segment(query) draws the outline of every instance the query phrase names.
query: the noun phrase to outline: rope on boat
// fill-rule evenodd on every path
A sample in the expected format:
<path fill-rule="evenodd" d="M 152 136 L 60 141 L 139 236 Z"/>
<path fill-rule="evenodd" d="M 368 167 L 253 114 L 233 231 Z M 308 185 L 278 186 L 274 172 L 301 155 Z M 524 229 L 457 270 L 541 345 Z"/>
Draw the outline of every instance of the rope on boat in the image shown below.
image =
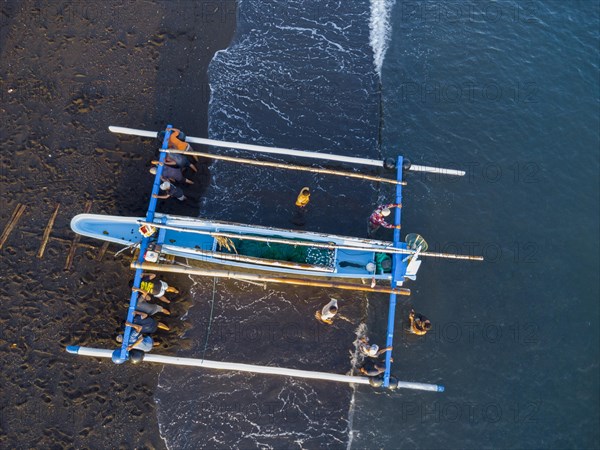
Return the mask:
<path fill-rule="evenodd" d="M 129 249 L 135 248 L 136 247 L 140 245 L 142 241 L 141 240 L 124 247 L 120 250 L 114 254 L 114 258 L 115 258 L 123 252 Z"/>

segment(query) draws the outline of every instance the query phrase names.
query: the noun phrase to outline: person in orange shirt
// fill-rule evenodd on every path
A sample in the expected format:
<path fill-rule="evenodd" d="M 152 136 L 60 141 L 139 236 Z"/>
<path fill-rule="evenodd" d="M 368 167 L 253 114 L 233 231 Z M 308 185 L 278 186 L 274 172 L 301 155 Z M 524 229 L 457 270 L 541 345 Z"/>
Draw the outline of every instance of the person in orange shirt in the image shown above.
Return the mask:
<path fill-rule="evenodd" d="M 187 151 L 191 150 L 191 146 L 185 142 L 185 137 L 181 131 L 175 128 L 171 128 L 171 133 L 169 137 L 168 147 L 172 149 L 182 150 L 183 151 Z M 179 139 L 180 134 L 184 140 Z"/>
<path fill-rule="evenodd" d="M 172 127 L 171 132 L 169 137 L 168 148 L 173 149 L 184 151 L 193 151 L 192 147 L 185 141 L 185 135 L 178 129 Z M 198 157 L 194 155 L 194 160 L 198 162 Z"/>

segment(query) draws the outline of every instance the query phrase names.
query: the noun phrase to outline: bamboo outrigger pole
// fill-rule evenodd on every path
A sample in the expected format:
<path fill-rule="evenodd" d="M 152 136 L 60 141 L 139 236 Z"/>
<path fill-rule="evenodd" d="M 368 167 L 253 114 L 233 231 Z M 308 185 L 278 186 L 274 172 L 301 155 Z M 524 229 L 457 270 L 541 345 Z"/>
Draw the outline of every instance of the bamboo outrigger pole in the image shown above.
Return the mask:
<path fill-rule="evenodd" d="M 243 158 L 218 155 L 194 151 L 184 151 L 171 149 L 165 150 L 160 149 L 161 152 L 170 153 L 176 153 L 210 158 L 212 159 L 228 161 L 251 165 L 260 166 L 273 167 L 288 170 L 303 171 L 308 172 L 333 175 L 379 182 L 393 184 L 398 184 L 407 185 L 404 181 L 399 182 L 395 180 L 382 177 L 328 169 L 316 168 L 296 165 L 254 160 Z"/>
<path fill-rule="evenodd" d="M 371 287 L 367 285 L 326 281 L 287 277 L 279 277 L 264 275 L 259 275 L 251 273 L 216 270 L 202 269 L 190 267 L 183 267 L 144 262 L 132 262 L 130 267 L 133 269 L 140 269 L 146 271 L 151 271 L 175 273 L 181 273 L 191 275 L 205 276 L 265 282 L 330 288 L 378 293 L 395 294 L 410 296 L 410 290 L 405 288 L 396 288 L 381 286 Z"/>
<path fill-rule="evenodd" d="M 138 223 L 160 228 L 176 231 L 205 235 L 209 235 L 213 237 L 222 237 L 263 242 L 274 243 L 330 249 L 342 249 L 362 251 L 385 252 L 383 253 L 412 255 L 417 252 L 414 250 L 391 247 L 371 247 L 359 245 L 354 246 L 350 245 L 340 245 L 333 243 L 318 242 L 256 236 L 242 235 L 234 233 L 220 232 L 214 232 L 174 226 L 138 220 Z M 420 252 L 419 255 L 432 257 L 465 260 L 472 260 L 483 261 L 483 256 L 451 254 L 444 253 Z"/>
<path fill-rule="evenodd" d="M 213 369 L 266 374 L 320 380 L 356 384 L 372 384 L 372 379 L 360 376 L 353 376 L 323 372 L 301 370 L 288 368 L 216 361 L 196 358 L 187 358 L 148 353 L 142 353 L 140 361 L 164 364 L 206 368 Z M 101 358 L 109 358 L 118 363 L 126 362 L 114 356 L 114 350 L 75 346 L 67 346 L 66 351 L 71 354 Z M 393 388 L 399 388 L 437 392 L 444 392 L 444 386 L 424 383 L 400 381 L 395 381 Z"/>

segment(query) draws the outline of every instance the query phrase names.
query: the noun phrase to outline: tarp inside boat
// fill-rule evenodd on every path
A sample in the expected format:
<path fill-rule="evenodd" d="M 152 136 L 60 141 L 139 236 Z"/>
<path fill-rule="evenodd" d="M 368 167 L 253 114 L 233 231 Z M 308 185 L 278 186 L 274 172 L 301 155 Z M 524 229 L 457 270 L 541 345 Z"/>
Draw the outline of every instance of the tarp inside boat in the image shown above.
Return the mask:
<path fill-rule="evenodd" d="M 335 263 L 335 251 L 328 249 L 318 248 L 276 243 L 271 243 L 239 239 L 230 239 L 233 246 L 228 249 L 223 245 L 219 250 L 223 253 L 236 253 L 240 255 L 248 256 L 279 261 L 287 261 L 291 262 L 329 267 L 333 267 Z"/>

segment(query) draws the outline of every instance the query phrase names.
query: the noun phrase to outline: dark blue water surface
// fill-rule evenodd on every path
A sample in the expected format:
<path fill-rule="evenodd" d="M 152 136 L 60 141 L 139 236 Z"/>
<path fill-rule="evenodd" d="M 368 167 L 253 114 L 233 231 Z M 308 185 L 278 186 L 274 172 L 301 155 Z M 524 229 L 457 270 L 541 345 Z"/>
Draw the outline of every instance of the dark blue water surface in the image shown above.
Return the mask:
<path fill-rule="evenodd" d="M 444 394 L 408 391 L 376 393 L 370 389 L 272 377 L 164 369 L 157 397 L 162 436 L 171 448 L 467 448 L 597 448 L 599 444 L 598 283 L 599 11 L 598 2 L 499 2 L 271 1 L 240 1 L 237 34 L 230 48 L 217 54 L 211 65 L 210 133 L 212 138 L 375 158 L 403 154 L 417 164 L 464 168 L 468 176 L 458 179 L 409 173 L 404 193 L 403 233 L 418 232 L 426 238 L 432 251 L 483 254 L 485 263 L 425 259 L 416 282 L 408 283 L 413 295 L 398 304 L 393 372 L 399 379 L 445 384 Z M 383 343 L 387 314 L 387 298 L 272 285 L 265 288 L 236 282 L 198 280 L 192 291 L 196 303 L 185 318 L 194 326 L 186 336 L 192 344 L 185 356 L 344 373 L 351 369 L 352 342 L 366 324 L 373 339 Z M 362 182 L 221 163 L 213 164 L 213 183 L 202 206 L 202 216 L 289 228 L 294 196 L 305 184 L 313 191 L 306 229 L 362 236 L 366 217 L 377 202 L 392 199 L 392 188 Z M 341 299 L 343 318 L 331 329 L 319 328 L 311 314 L 331 296 Z M 432 319 L 435 328 L 420 339 L 403 331 L 411 306 Z M 207 344 L 207 326 L 214 300 L 213 319 Z"/>
<path fill-rule="evenodd" d="M 393 33 L 382 74 L 385 107 L 384 154 L 393 154 L 399 150 L 417 162 L 435 162 L 445 166 L 465 168 L 469 176 L 458 181 L 410 175 L 405 195 L 404 230 L 421 232 L 435 249 L 483 254 L 487 260 L 484 264 L 426 260 L 413 287 L 412 304 L 433 320 L 435 329 L 423 339 L 399 335 L 396 340 L 397 368 L 406 379 L 442 382 L 448 387 L 444 394 L 403 393 L 399 396 L 374 396 L 359 390 L 353 447 L 418 448 L 597 448 L 599 444 L 598 419 L 598 131 L 598 4 L 594 2 L 489 2 L 428 3 L 398 2 L 393 11 Z M 382 308 L 369 315 L 369 322 L 383 323 L 386 313 Z"/>

